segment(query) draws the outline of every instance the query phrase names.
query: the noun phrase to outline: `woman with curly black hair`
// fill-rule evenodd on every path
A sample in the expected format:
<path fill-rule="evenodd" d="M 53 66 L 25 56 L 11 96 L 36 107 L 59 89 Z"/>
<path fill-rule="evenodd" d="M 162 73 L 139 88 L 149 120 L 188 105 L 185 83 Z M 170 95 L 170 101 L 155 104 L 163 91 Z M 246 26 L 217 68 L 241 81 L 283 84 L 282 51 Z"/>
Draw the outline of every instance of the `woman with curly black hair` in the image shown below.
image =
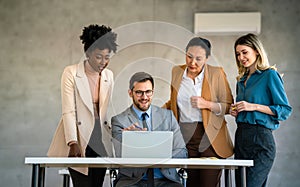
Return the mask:
<path fill-rule="evenodd" d="M 112 92 L 114 80 L 112 71 L 105 68 L 110 61 L 110 56 L 111 52 L 116 52 L 117 48 L 116 39 L 117 35 L 113 32 L 111 28 L 103 25 L 90 25 L 84 28 L 80 38 L 84 46 L 84 50 L 86 57 L 85 61 L 72 65 L 66 67 L 62 75 L 61 84 L 62 108 L 62 117 L 56 131 L 48 152 L 48 156 L 73 157 L 103 157 L 112 156 L 111 134 L 109 121 L 107 118 L 107 111 L 108 105 Z M 107 168 L 69 168 L 74 187 L 89 187 L 102 186 Z"/>

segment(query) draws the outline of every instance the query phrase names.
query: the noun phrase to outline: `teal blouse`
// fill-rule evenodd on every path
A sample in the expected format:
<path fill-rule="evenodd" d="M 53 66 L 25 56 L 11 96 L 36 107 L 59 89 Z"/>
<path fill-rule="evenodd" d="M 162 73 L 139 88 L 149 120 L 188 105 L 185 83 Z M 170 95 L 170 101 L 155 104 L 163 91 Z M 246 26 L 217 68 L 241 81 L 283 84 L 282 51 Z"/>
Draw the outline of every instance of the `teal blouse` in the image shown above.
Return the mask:
<path fill-rule="evenodd" d="M 256 111 L 246 111 L 240 112 L 236 118 L 236 123 L 245 123 L 261 125 L 273 130 L 279 128 L 279 121 L 285 120 L 290 116 L 292 112 L 292 108 L 289 104 L 287 96 L 284 89 L 283 82 L 282 78 L 278 72 L 272 69 L 262 70 L 263 71 L 257 70 L 251 75 L 246 84 L 246 87 L 244 84 L 247 77 L 247 74 L 240 79 L 237 83 L 236 90 L 236 102 L 241 101 L 245 101 L 250 103 L 254 103 L 269 106 L 271 110 L 275 115 L 273 116 L 263 113 Z"/>

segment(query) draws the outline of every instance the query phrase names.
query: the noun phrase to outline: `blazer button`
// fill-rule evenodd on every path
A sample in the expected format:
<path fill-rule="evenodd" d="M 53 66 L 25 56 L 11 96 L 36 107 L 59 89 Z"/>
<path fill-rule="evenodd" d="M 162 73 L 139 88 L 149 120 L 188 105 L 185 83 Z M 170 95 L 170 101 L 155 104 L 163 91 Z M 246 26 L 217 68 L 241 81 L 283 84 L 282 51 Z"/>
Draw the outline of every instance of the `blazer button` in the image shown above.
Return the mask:
<path fill-rule="evenodd" d="M 81 121 L 78 121 L 77 124 L 80 125 L 81 125 Z"/>
<path fill-rule="evenodd" d="M 104 124 L 107 125 L 107 121 L 104 121 Z"/>

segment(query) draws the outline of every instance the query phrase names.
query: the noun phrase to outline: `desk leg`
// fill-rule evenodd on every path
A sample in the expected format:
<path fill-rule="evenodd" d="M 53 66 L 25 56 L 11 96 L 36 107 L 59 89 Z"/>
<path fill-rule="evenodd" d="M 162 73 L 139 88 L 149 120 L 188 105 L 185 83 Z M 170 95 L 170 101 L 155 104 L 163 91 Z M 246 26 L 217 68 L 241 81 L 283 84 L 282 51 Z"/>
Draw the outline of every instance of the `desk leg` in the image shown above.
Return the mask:
<path fill-rule="evenodd" d="M 45 170 L 45 168 L 44 167 L 40 167 L 40 165 L 38 164 L 33 164 L 32 175 L 31 187 L 44 187 Z"/>
<path fill-rule="evenodd" d="M 44 187 L 45 173 L 45 167 L 40 167 L 39 170 L 39 187 Z"/>
<path fill-rule="evenodd" d="M 232 179 L 231 170 L 229 169 L 225 169 L 225 187 L 232 187 Z"/>
<path fill-rule="evenodd" d="M 38 177 L 39 172 L 39 168 L 40 168 L 39 164 L 33 164 L 32 167 L 32 176 L 31 187 L 38 187 L 38 183 L 39 175 Z"/>
<path fill-rule="evenodd" d="M 241 167 L 240 173 L 241 171 L 240 175 L 241 173 L 241 179 L 242 187 L 246 187 L 246 167 Z"/>

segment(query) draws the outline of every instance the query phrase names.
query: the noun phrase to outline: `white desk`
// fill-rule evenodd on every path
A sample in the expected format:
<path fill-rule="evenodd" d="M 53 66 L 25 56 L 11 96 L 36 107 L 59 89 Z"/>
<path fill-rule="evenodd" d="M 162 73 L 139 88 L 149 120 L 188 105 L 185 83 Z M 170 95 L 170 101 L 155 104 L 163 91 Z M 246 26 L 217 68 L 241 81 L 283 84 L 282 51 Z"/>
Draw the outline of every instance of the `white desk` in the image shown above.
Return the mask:
<path fill-rule="evenodd" d="M 227 170 L 236 169 L 241 166 L 241 179 L 243 182 L 243 186 L 246 186 L 246 172 L 245 168 L 248 167 L 253 166 L 253 160 L 245 160 L 223 159 L 170 159 L 136 158 L 70 158 L 62 157 L 64 158 L 54 157 L 25 157 L 25 164 L 33 165 L 32 174 L 32 187 L 44 187 L 45 167 L 85 167 L 120 168 L 128 167 L 151 168 L 164 168 L 205 169 L 223 169 Z M 229 177 L 229 174 L 227 172 L 227 177 Z"/>

